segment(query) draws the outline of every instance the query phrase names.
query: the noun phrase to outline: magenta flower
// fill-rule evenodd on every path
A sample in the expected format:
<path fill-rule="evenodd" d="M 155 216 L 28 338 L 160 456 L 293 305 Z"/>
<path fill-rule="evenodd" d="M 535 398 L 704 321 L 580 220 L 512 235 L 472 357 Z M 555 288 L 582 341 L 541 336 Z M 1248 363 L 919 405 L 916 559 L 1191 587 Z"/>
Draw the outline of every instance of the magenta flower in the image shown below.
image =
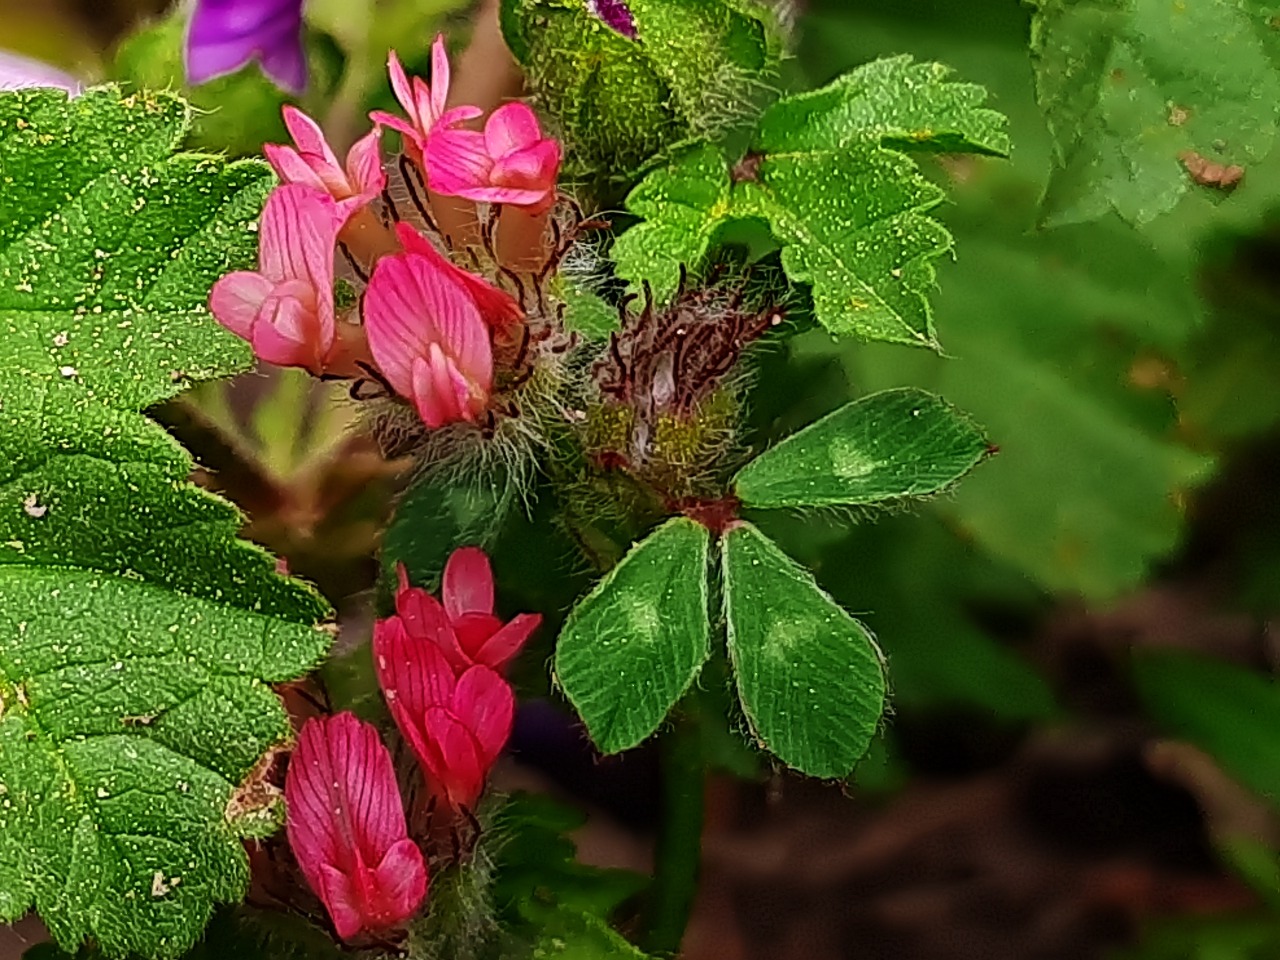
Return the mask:
<path fill-rule="evenodd" d="M 524 103 L 508 103 L 494 111 L 487 121 L 483 132 L 438 127 L 427 140 L 426 163 L 428 186 L 437 193 L 483 202 L 508 204 L 529 208 L 531 212 L 542 212 L 554 201 L 562 154 L 560 142 L 543 136 L 534 112 Z"/>
<path fill-rule="evenodd" d="M 444 568 L 441 594 L 443 603 L 423 589 L 410 586 L 403 566 L 398 568 L 399 586 L 395 599 L 397 615 L 412 641 L 437 645 L 457 674 L 478 663 L 499 672 L 511 661 L 541 622 L 541 614 L 520 614 L 505 624 L 494 612 L 494 583 L 490 563 L 484 551 L 476 547 L 463 547 L 453 551 Z"/>
<path fill-rule="evenodd" d="M 493 360 L 489 329 L 468 287 L 431 257 L 415 250 L 382 257 L 377 263 L 364 294 L 363 313 L 369 348 L 377 365 L 392 388 L 413 403 L 425 424 L 432 429 L 457 421 L 475 421 L 488 402 L 493 377 Z"/>
<path fill-rule="evenodd" d="M 438 127 L 444 128 L 482 115 L 482 110 L 473 106 L 461 106 L 448 111 L 446 104 L 450 83 L 450 68 L 443 35 L 438 35 L 432 47 L 432 76 L 430 85 L 419 78 L 408 78 L 394 49 L 389 53 L 388 68 L 394 93 L 408 116 L 408 121 L 381 111 L 371 112 L 370 117 L 375 123 L 394 129 L 404 137 L 406 151 L 416 162 L 421 163 L 428 136 Z"/>
<path fill-rule="evenodd" d="M 267 143 L 263 148 L 266 158 L 283 181 L 305 185 L 327 194 L 338 202 L 338 209 L 343 221 L 367 205 L 381 193 L 387 182 L 379 149 L 380 130 L 376 128 L 353 145 L 348 154 L 345 169 L 340 164 L 318 124 L 302 111 L 287 105 L 282 110 L 286 126 L 297 148 Z"/>
<path fill-rule="evenodd" d="M 638 36 L 633 16 L 627 4 L 622 0 L 588 0 L 588 10 L 611 28 L 631 40 L 637 40 Z"/>
<path fill-rule="evenodd" d="M 307 83 L 307 65 L 302 35 L 302 0 L 197 0 L 188 30 L 185 51 L 186 72 L 189 83 L 196 85 L 237 70 L 252 60 L 257 60 L 265 74 L 282 89 L 295 95 L 303 93 Z"/>
<path fill-rule="evenodd" d="M 427 772 L 431 788 L 451 809 L 474 808 L 490 772 L 510 735 L 514 716 L 514 696 L 508 683 L 495 671 L 481 664 L 470 667 L 457 676 L 442 649 L 413 639 L 398 616 L 376 623 L 373 644 L 378 679 L 395 722 Z"/>
<path fill-rule="evenodd" d="M 427 867 L 419 847 L 408 837 L 406 820 L 391 758 L 373 726 L 346 712 L 330 717 L 313 718 L 304 726 L 288 767 L 285 784 L 288 842 L 308 883 L 323 902 L 341 939 L 350 940 L 363 932 L 377 933 L 398 927 L 415 914 L 427 894 Z"/>
<path fill-rule="evenodd" d="M 335 324 L 333 251 L 341 218 L 333 198 L 301 184 L 286 184 L 271 192 L 261 218 L 258 272 L 242 271 L 223 276 L 214 286 L 209 299 L 209 310 L 222 325 L 251 344 L 256 357 L 278 365 L 302 367 L 319 376 L 341 350 Z"/>

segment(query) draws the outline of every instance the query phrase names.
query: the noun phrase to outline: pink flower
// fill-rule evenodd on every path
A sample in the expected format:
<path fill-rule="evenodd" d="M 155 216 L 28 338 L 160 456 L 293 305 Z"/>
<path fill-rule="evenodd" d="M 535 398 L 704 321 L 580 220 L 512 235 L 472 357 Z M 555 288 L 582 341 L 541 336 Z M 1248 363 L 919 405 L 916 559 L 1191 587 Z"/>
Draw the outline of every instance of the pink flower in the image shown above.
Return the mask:
<path fill-rule="evenodd" d="M 284 106 L 283 111 L 284 121 L 297 148 L 273 144 L 264 145 L 264 154 L 281 179 L 287 183 L 304 184 L 328 195 L 338 202 L 338 209 L 344 221 L 352 214 L 366 206 L 382 192 L 387 180 L 382 164 L 379 147 L 380 131 L 377 127 L 354 144 L 348 154 L 345 170 L 339 163 L 318 125 L 307 115 L 293 106 Z"/>
<path fill-rule="evenodd" d="M 286 774 L 287 839 L 310 887 L 321 897 L 340 937 L 348 941 L 361 932 L 377 932 L 400 926 L 418 910 L 426 895 L 428 881 L 426 864 L 418 846 L 408 838 L 406 822 L 391 758 L 374 727 L 347 713 L 308 720 L 301 733 Z"/>
<path fill-rule="evenodd" d="M 486 123 L 484 132 L 440 127 L 428 138 L 425 152 L 428 187 L 439 194 L 458 196 L 478 202 L 500 203 L 530 208 L 532 212 L 541 212 L 550 206 L 554 200 L 562 153 L 559 141 L 543 137 L 535 113 L 524 103 L 508 103 L 494 111 Z"/>
<path fill-rule="evenodd" d="M 410 586 L 404 566 L 398 567 L 399 587 L 396 597 L 397 615 L 411 639 L 438 646 L 457 674 L 478 663 L 499 672 L 511 661 L 541 622 L 541 614 L 519 614 L 506 624 L 494 614 L 494 583 L 488 556 L 478 547 L 463 547 L 454 551 L 446 563 L 442 583 L 443 604 L 424 589 Z"/>
<path fill-rule="evenodd" d="M 514 297 L 477 275 L 457 266 L 409 224 L 402 222 L 395 224 L 397 237 L 406 252 L 420 255 L 430 260 L 434 268 L 445 272 L 464 285 L 476 303 L 485 321 L 490 327 L 497 328 L 523 320 L 524 312 Z"/>
<path fill-rule="evenodd" d="M 259 270 L 235 272 L 220 279 L 211 290 L 209 309 L 223 326 L 251 344 L 257 357 L 280 366 L 300 366 L 319 376 L 334 358 L 340 347 L 335 326 L 333 250 L 341 218 L 332 197 L 300 184 L 286 184 L 271 192 L 260 220 Z"/>
<path fill-rule="evenodd" d="M 492 383 L 493 365 L 489 329 L 475 300 L 464 283 L 424 253 L 413 251 L 385 256 L 378 261 L 364 295 L 363 313 L 370 352 L 388 382 L 398 393 L 412 401 L 425 424 L 433 429 L 455 421 L 474 421 L 486 405 Z"/>
<path fill-rule="evenodd" d="M 379 111 L 371 112 L 370 117 L 375 123 L 394 129 L 404 137 L 407 152 L 420 165 L 429 133 L 438 126 L 443 128 L 481 116 L 483 112 L 476 106 L 461 106 L 447 111 L 446 104 L 450 83 L 450 68 L 442 34 L 438 35 L 432 48 L 432 82 L 430 86 L 419 78 L 408 79 L 394 49 L 389 54 L 388 67 L 394 93 L 410 119 L 406 121 L 391 114 Z"/>
<path fill-rule="evenodd" d="M 474 808 L 490 772 L 510 734 L 514 715 L 514 696 L 509 685 L 497 672 L 483 665 L 472 666 L 457 675 L 440 647 L 411 638 L 399 616 L 377 622 L 373 642 L 377 676 L 392 716 L 427 773 L 432 790 L 452 809 Z"/>

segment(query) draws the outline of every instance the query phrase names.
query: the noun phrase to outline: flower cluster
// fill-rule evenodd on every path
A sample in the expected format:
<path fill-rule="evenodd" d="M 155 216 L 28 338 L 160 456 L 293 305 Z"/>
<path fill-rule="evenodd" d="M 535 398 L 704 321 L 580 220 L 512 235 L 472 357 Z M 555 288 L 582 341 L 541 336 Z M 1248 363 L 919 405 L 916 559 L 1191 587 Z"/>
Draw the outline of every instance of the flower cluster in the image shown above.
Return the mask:
<path fill-rule="evenodd" d="M 250 343 L 259 358 L 278 365 L 302 367 L 317 376 L 369 381 L 412 405 L 427 429 L 458 422 L 481 423 L 495 389 L 495 346 L 522 342 L 525 305 L 493 280 L 456 264 L 445 251 L 461 251 L 481 222 L 475 205 L 484 205 L 492 227 L 500 213 L 526 234 L 531 220 L 539 237 L 557 196 L 556 183 L 562 158 L 560 143 L 543 135 L 533 111 L 523 103 L 508 103 L 493 111 L 480 131 L 464 127 L 484 113 L 477 106 L 448 107 L 449 63 L 441 36 L 434 43 L 432 83 L 408 77 L 393 51 L 389 63 L 392 85 L 408 119 L 375 111 L 372 128 L 340 163 L 316 122 L 294 107 L 284 107 L 284 119 L 295 144 L 266 146 L 264 154 L 283 182 L 268 199 L 261 219 L 258 269 L 223 276 L 211 292 L 210 309 L 221 324 Z M 363 289 L 355 307 L 342 307 L 335 300 L 338 257 Z M 405 154 L 388 171 L 381 154 L 381 135 L 388 129 L 401 135 Z M 388 184 L 391 176 L 408 192 L 422 229 L 404 221 Z M 441 228 L 431 210 L 456 214 L 458 203 L 472 204 L 469 223 Z M 492 278 L 506 273 L 522 292 L 520 277 L 500 262 L 492 237 L 487 234 Z M 471 266 L 480 267 L 481 258 L 472 252 Z"/>
<path fill-rule="evenodd" d="M 514 694 L 501 672 L 540 623 L 540 615 L 524 613 L 505 623 L 494 614 L 494 584 L 487 555 L 475 547 L 455 550 L 445 568 L 440 601 L 423 589 L 411 587 L 402 567 L 395 615 L 375 623 L 373 648 L 378 679 L 393 720 L 422 767 L 437 810 L 463 814 L 476 806 L 490 771 L 512 730 Z M 378 935 L 401 926 L 421 908 L 428 888 L 428 864 L 409 830 L 391 756 L 374 726 L 346 713 L 311 720 L 303 727 L 285 779 L 288 842 L 310 887 L 321 898 L 341 939 L 349 941 L 364 933 Z"/>

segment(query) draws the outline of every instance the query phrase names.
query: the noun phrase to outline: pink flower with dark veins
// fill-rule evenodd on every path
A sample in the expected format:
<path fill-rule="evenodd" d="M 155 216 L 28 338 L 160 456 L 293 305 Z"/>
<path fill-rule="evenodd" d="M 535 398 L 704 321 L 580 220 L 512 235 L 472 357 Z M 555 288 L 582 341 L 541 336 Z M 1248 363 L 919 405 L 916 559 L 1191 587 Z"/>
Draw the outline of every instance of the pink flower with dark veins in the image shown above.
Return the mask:
<path fill-rule="evenodd" d="M 397 615 L 411 639 L 437 646 L 458 674 L 477 663 L 500 672 L 511 661 L 541 622 L 541 614 L 524 612 L 505 624 L 494 612 L 494 582 L 489 559 L 483 550 L 469 546 L 456 549 L 445 564 L 441 592 L 443 603 L 424 589 L 410 586 L 404 565 L 398 567 L 399 587 L 395 598 Z"/>
<path fill-rule="evenodd" d="M 515 298 L 483 278 L 457 266 L 408 223 L 401 222 L 396 224 L 396 236 L 406 252 L 420 255 L 430 260 L 435 268 L 445 272 L 465 286 L 475 301 L 486 323 L 496 329 L 522 320 L 525 314 Z"/>
<path fill-rule="evenodd" d="M 451 810 L 474 809 L 493 766 L 510 736 L 514 715 L 514 695 L 508 683 L 495 671 L 483 665 L 472 666 L 457 675 L 440 647 L 413 639 L 398 616 L 375 624 L 373 644 L 377 675 L 392 716 L 425 770 L 432 790 Z"/>
<path fill-rule="evenodd" d="M 286 126 L 295 143 L 294 147 L 267 143 L 263 148 L 266 159 L 284 182 L 302 184 L 328 194 L 338 203 L 338 210 L 344 221 L 374 200 L 384 189 L 387 179 L 383 169 L 379 146 L 380 130 L 376 128 L 355 143 L 348 153 L 345 169 L 339 162 L 318 124 L 300 109 L 286 105 L 282 111 Z"/>
<path fill-rule="evenodd" d="M 341 939 L 348 941 L 363 933 L 377 934 L 400 927 L 416 913 L 425 898 L 428 884 L 427 867 L 420 848 L 408 837 L 405 815 L 391 757 L 374 727 L 349 713 L 310 719 L 303 728 L 289 764 L 285 784 L 287 840 L 308 883 L 323 902 Z"/>
<path fill-rule="evenodd" d="M 493 377 L 493 359 L 489 328 L 466 284 L 421 252 L 405 252 L 382 257 L 377 263 L 364 294 L 363 313 L 370 352 L 386 380 L 395 391 L 412 402 L 425 424 L 433 429 L 458 421 L 475 421 L 488 403 Z"/>
<path fill-rule="evenodd" d="M 404 137 L 406 151 L 415 162 L 421 165 L 427 139 L 436 128 L 444 128 L 481 116 L 483 112 L 476 106 L 460 106 L 450 110 L 445 108 L 450 84 L 450 68 L 443 35 L 438 35 L 432 47 L 432 75 L 430 85 L 416 77 L 409 79 L 394 50 L 389 53 L 388 68 L 394 93 L 408 116 L 408 121 L 382 111 L 371 112 L 370 117 L 375 123 L 396 130 Z"/>
<path fill-rule="evenodd" d="M 534 213 L 545 211 L 555 200 L 557 180 L 563 156 L 561 146 L 556 139 L 544 137 L 535 114 L 526 104 L 516 102 L 502 105 L 489 116 L 483 132 L 441 126 L 433 131 L 426 141 L 426 174 L 429 188 L 439 194 L 462 197 L 477 202 L 508 204 L 525 208 Z"/>
<path fill-rule="evenodd" d="M 250 343 L 257 358 L 282 366 L 298 366 L 320 376 L 342 351 L 335 323 L 333 254 L 341 217 L 332 197 L 302 184 L 286 184 L 273 191 L 266 202 L 259 229 L 259 270 L 234 272 L 221 278 L 212 289 L 209 301 L 210 310 L 221 325 Z"/>

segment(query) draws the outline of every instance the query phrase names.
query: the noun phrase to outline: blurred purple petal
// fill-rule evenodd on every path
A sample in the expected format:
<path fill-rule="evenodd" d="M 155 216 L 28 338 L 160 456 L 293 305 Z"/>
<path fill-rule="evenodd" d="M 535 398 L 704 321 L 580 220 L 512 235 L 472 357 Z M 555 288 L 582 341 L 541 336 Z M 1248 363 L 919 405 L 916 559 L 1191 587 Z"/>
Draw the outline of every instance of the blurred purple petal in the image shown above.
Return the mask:
<path fill-rule="evenodd" d="M 608 26 L 629 39 L 635 40 L 638 36 L 632 13 L 624 0 L 588 0 L 588 6 L 591 12 Z"/>
<path fill-rule="evenodd" d="M 82 85 L 75 77 L 44 63 L 0 49 L 0 90 L 12 90 L 28 87 L 51 87 L 64 90 L 74 96 L 81 91 Z"/>
<path fill-rule="evenodd" d="M 187 36 L 186 51 L 186 70 L 189 83 L 197 85 L 219 76 L 233 72 L 252 60 L 258 60 L 265 74 L 283 90 L 299 95 L 307 84 L 307 66 L 302 36 L 302 0 L 197 0 Z"/>

